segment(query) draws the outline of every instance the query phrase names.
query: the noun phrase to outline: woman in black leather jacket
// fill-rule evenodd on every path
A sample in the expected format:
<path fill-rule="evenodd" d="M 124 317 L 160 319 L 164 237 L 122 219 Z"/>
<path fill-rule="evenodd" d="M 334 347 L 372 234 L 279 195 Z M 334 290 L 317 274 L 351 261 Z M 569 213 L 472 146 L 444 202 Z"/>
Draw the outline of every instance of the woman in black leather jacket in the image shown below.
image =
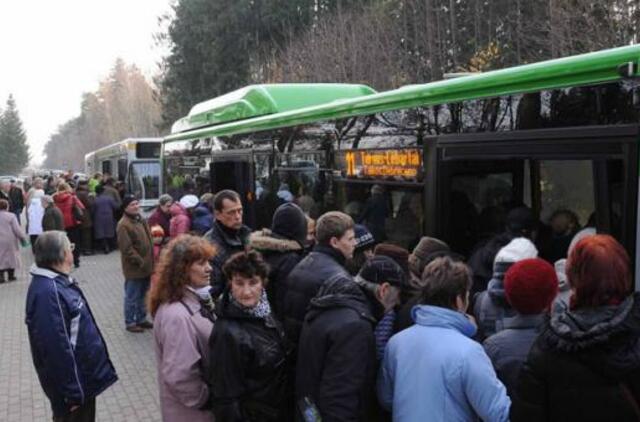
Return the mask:
<path fill-rule="evenodd" d="M 268 267 L 258 252 L 240 252 L 230 257 L 222 268 L 229 283 L 215 311 L 218 318 L 210 340 L 212 373 L 211 378 L 214 413 L 217 421 L 232 422 L 265 422 L 290 420 L 291 393 L 287 379 L 287 364 L 289 348 L 280 323 L 273 317 L 265 290 L 268 272 Z"/>
<path fill-rule="evenodd" d="M 632 282 L 629 258 L 623 247 L 609 235 L 595 235 L 579 241 L 568 257 L 566 273 L 572 289 L 570 309 L 552 316 L 533 345 L 519 377 L 517 393 L 512 399 L 511 421 L 640 421 L 640 293 L 631 294 Z"/>

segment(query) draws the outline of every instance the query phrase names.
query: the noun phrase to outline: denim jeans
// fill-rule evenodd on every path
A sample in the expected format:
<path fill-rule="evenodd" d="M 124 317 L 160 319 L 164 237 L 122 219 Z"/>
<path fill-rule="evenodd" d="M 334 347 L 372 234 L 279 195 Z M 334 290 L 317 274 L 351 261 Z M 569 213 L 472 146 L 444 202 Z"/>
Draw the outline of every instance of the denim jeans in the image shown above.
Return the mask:
<path fill-rule="evenodd" d="M 126 279 L 125 281 L 124 314 L 126 326 L 132 326 L 140 323 L 146 320 L 146 316 L 145 297 L 150 285 L 150 277 L 138 279 Z"/>

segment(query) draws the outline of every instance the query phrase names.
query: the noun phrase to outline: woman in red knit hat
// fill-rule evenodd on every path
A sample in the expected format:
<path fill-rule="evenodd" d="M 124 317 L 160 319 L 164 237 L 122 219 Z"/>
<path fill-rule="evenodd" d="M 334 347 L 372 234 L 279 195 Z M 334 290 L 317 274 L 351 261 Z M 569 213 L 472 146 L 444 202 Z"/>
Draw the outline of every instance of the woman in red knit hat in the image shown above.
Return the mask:
<path fill-rule="evenodd" d="M 640 421 L 640 295 L 632 292 L 632 280 L 629 257 L 623 247 L 609 235 L 595 235 L 579 241 L 568 257 L 566 274 L 572 290 L 569 309 L 552 316 L 533 345 L 520 374 L 511 416 L 511 421 Z"/>

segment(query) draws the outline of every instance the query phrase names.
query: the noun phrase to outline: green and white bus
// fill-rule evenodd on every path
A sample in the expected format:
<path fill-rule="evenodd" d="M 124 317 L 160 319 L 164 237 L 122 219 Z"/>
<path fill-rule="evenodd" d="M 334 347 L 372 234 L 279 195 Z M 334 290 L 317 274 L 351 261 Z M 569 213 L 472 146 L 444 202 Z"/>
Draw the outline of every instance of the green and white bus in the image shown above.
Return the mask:
<path fill-rule="evenodd" d="M 96 173 L 109 174 L 116 180 L 125 183 L 126 192 L 134 194 L 139 198 L 143 209 L 147 210 L 157 205 L 161 186 L 161 174 L 160 155 L 162 138 L 129 138 L 99 149 L 85 155 L 85 172 L 89 178 Z"/>
<path fill-rule="evenodd" d="M 570 210 L 583 226 L 589 224 L 616 237 L 636 260 L 635 269 L 640 270 L 638 168 L 640 132 L 640 45 L 634 45 L 381 92 L 359 85 L 288 84 L 252 86 L 194 106 L 189 115 L 176 123 L 162 145 L 163 171 L 166 191 L 178 196 L 188 191 L 196 194 L 228 188 L 242 193 L 248 223 L 255 228 L 268 227 L 274 208 L 284 201 L 295 200 L 313 218 L 328 210 L 343 210 L 372 229 L 378 241 L 389 241 L 411 249 L 423 234 L 444 239 L 455 251 L 467 256 L 478 243 L 500 230 L 509 209 L 525 204 L 541 219 L 541 234 L 549 234 L 549 217 L 559 210 Z M 372 191 L 385 199 L 372 201 Z M 373 202 L 377 208 L 372 215 L 370 208 Z"/>

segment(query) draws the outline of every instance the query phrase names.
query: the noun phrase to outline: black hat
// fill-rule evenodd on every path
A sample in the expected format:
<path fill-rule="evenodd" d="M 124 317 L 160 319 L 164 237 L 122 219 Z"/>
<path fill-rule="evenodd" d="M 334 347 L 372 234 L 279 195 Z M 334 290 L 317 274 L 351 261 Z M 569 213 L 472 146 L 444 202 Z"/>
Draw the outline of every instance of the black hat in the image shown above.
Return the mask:
<path fill-rule="evenodd" d="M 273 216 L 271 228 L 272 233 L 276 235 L 290 240 L 294 240 L 304 247 L 307 235 L 307 221 L 304 213 L 295 203 L 285 203 L 277 208 Z"/>
<path fill-rule="evenodd" d="M 125 194 L 122 200 L 122 209 L 126 209 L 130 203 L 131 203 L 138 200 L 138 199 L 135 195 L 129 194 Z"/>
<path fill-rule="evenodd" d="M 507 216 L 507 223 L 506 221 L 507 230 L 512 233 L 521 236 L 529 236 L 536 227 L 537 223 L 536 219 L 531 209 L 525 206 L 515 208 L 510 211 Z"/>
<path fill-rule="evenodd" d="M 371 283 L 380 284 L 387 282 L 392 285 L 401 288 L 407 286 L 407 278 L 406 274 L 400 266 L 390 257 L 382 255 L 375 255 L 365 263 L 359 273 L 358 276 Z"/>
<path fill-rule="evenodd" d="M 371 232 L 367 228 L 366 226 L 357 223 L 354 227 L 354 231 L 356 243 L 355 250 L 357 252 L 369 248 L 373 248 L 374 244 L 375 244 L 375 240 Z"/>

